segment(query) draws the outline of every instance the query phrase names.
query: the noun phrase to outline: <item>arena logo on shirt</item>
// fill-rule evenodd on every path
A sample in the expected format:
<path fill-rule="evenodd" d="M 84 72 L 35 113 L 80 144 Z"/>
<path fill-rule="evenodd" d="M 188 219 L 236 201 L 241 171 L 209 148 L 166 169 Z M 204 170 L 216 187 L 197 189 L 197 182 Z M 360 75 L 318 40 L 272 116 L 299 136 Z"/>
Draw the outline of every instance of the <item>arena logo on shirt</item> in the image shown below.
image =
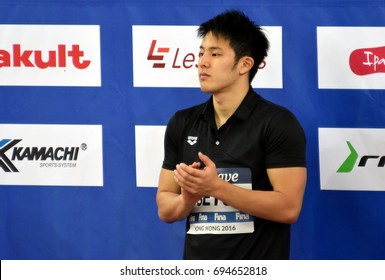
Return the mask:
<path fill-rule="evenodd" d="M 103 186 L 102 157 L 101 125 L 10 125 L 0 124 L 0 185 L 49 185 L 72 186 Z"/>
<path fill-rule="evenodd" d="M 0 85 L 19 86 L 101 86 L 100 51 L 100 35 L 99 26 L 93 25 L 0 25 Z"/>
<path fill-rule="evenodd" d="M 364 129 L 320 128 L 319 133 L 320 174 L 321 184 L 321 189 L 326 190 L 362 190 L 385 191 L 385 129 Z"/>
<path fill-rule="evenodd" d="M 140 26 L 132 25 L 133 47 L 133 75 L 134 87 L 199 87 L 199 83 L 197 73 L 199 54 L 199 47 L 201 43 L 201 39 L 197 38 L 197 30 L 198 26 Z M 263 27 L 267 36 L 272 43 L 266 60 L 261 63 L 256 77 L 253 82 L 253 87 L 272 88 L 282 88 L 283 84 L 282 73 L 282 28 L 278 26 L 270 26 L 268 27 Z"/>
<path fill-rule="evenodd" d="M 317 27 L 317 34 L 318 56 L 318 74 L 319 88 L 324 89 L 385 89 L 385 27 Z"/>

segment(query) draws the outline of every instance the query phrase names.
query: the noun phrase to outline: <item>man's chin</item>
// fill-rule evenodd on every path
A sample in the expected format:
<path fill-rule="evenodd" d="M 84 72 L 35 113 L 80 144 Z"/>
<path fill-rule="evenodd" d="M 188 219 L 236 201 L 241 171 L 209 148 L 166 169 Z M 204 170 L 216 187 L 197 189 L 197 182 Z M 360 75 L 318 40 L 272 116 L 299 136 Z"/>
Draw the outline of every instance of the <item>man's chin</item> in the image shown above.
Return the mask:
<path fill-rule="evenodd" d="M 201 91 L 205 93 L 211 93 L 211 91 L 208 87 L 200 86 Z"/>

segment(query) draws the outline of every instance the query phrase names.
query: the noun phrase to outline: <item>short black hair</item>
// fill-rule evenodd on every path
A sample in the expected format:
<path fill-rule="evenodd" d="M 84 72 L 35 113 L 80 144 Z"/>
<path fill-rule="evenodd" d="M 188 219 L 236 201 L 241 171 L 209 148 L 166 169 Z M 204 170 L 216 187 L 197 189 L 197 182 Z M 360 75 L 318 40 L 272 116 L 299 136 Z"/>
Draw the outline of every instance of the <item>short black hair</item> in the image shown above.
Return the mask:
<path fill-rule="evenodd" d="M 203 38 L 210 32 L 215 36 L 224 38 L 224 39 L 228 40 L 235 53 L 237 63 L 243 56 L 251 56 L 254 60 L 254 65 L 250 71 L 249 78 L 250 84 L 257 72 L 259 66 L 267 55 L 269 47 L 269 42 L 261 27 L 253 22 L 249 17 L 239 10 L 228 10 L 205 22 L 200 25 L 197 31 L 198 37 Z"/>

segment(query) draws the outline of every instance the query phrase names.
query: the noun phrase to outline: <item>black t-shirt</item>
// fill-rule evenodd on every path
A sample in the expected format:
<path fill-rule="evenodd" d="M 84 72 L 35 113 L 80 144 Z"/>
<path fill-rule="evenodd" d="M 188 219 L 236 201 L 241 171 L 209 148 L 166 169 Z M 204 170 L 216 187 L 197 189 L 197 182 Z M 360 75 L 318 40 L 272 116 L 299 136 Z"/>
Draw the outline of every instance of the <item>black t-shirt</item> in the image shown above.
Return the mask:
<path fill-rule="evenodd" d="M 195 161 L 199 161 L 198 152 L 202 152 L 212 159 L 218 169 L 218 173 L 221 178 L 241 187 L 257 190 L 273 191 L 266 170 L 272 168 L 295 167 L 306 167 L 306 143 L 304 131 L 295 117 L 289 110 L 265 100 L 250 88 L 240 106 L 224 125 L 217 129 L 215 122 L 212 97 L 205 103 L 176 112 L 167 125 L 165 137 L 165 155 L 162 167 L 166 169 L 173 170 L 178 163 L 190 164 Z M 243 213 L 211 197 L 206 197 L 199 201 L 186 222 L 186 231 L 184 259 L 288 259 L 290 248 L 290 225 L 266 220 Z"/>

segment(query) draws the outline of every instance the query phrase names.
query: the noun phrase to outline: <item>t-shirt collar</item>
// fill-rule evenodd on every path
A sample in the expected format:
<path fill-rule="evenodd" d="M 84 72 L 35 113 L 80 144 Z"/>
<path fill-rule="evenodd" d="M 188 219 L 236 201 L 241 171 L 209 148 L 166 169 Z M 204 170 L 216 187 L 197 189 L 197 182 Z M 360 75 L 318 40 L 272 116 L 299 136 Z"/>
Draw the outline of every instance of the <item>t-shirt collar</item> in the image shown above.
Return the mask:
<path fill-rule="evenodd" d="M 237 109 L 232 116 L 242 120 L 245 121 L 253 110 L 257 101 L 259 97 L 259 95 L 255 93 L 251 86 L 248 92 Z M 202 113 L 206 120 L 209 120 L 213 118 L 214 114 L 213 100 L 213 96 L 212 95 L 208 101 L 207 101 Z"/>

